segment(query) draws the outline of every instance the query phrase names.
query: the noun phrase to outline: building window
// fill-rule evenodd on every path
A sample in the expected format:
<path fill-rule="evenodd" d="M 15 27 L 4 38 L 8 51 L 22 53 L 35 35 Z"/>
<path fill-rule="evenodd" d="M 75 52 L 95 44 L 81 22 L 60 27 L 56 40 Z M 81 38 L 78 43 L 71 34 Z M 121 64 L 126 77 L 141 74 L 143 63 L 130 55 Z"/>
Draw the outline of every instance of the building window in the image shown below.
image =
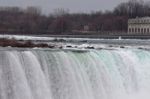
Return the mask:
<path fill-rule="evenodd" d="M 129 28 L 129 33 L 131 33 L 131 28 Z"/>
<path fill-rule="evenodd" d="M 146 28 L 144 28 L 144 33 L 146 33 Z"/>
<path fill-rule="evenodd" d="M 132 33 L 134 33 L 134 28 L 132 28 Z"/>
<path fill-rule="evenodd" d="M 138 33 L 140 33 L 140 28 L 138 28 Z"/>
<path fill-rule="evenodd" d="M 137 28 L 135 28 L 135 33 L 137 33 Z"/>
<path fill-rule="evenodd" d="M 147 29 L 147 33 L 149 33 L 150 31 L 148 27 Z"/>
<path fill-rule="evenodd" d="M 141 33 L 143 33 L 143 28 L 141 28 Z"/>
<path fill-rule="evenodd" d="M 141 23 L 143 23 L 143 20 L 141 20 Z"/>

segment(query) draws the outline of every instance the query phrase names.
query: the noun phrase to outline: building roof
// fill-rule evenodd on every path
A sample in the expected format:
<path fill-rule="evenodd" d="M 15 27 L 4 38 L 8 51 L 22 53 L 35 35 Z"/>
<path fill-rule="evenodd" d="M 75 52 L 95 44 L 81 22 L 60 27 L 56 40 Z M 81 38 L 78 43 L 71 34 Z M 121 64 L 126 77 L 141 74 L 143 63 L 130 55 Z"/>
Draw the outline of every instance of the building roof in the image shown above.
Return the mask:
<path fill-rule="evenodd" d="M 133 19 L 130 19 L 129 18 L 128 23 L 150 23 L 150 17 L 137 17 Z"/>

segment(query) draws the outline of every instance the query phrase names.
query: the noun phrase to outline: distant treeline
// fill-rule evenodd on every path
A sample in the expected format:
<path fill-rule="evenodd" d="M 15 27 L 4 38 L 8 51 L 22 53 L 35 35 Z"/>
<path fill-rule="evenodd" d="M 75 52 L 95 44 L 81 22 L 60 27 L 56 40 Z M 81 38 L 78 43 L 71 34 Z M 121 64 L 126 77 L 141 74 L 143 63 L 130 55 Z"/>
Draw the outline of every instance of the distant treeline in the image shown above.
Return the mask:
<path fill-rule="evenodd" d="M 150 2 L 145 2 L 137 0 L 130 0 L 130 1 L 122 3 L 115 7 L 113 11 L 108 11 L 102 12 L 102 11 L 87 13 L 69 13 L 69 11 L 65 9 L 56 9 L 53 14 L 47 15 L 43 15 L 41 9 L 37 7 L 28 7 L 24 9 L 17 7 L 0 7 L 0 33 L 8 33 L 29 34 L 40 34 L 44 33 L 49 34 L 61 34 L 77 32 L 84 31 L 84 30 L 97 32 L 110 31 L 123 32 L 127 31 L 127 20 L 130 18 L 141 17 L 146 16 L 150 16 Z"/>

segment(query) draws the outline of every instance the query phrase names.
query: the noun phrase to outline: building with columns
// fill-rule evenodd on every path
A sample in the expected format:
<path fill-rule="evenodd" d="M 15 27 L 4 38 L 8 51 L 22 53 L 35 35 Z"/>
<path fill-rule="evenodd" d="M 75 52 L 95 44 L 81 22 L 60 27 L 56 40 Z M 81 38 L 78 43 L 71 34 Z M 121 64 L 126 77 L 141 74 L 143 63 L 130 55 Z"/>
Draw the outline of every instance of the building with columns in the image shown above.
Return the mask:
<path fill-rule="evenodd" d="M 134 19 L 129 19 L 128 22 L 128 34 L 150 34 L 150 17 L 144 17 L 138 18 L 138 17 Z"/>

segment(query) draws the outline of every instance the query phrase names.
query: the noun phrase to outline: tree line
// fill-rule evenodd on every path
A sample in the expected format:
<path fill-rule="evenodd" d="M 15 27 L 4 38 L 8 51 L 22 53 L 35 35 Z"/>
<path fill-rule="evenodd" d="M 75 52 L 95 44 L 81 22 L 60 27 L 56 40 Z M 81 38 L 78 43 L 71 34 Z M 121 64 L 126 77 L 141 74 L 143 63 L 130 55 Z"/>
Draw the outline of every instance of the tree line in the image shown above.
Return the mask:
<path fill-rule="evenodd" d="M 85 25 L 88 31 L 101 32 L 107 31 L 112 32 L 126 32 L 127 30 L 127 22 L 129 18 L 134 18 L 139 17 L 150 16 L 150 2 L 146 2 L 139 0 L 128 0 L 130 1 L 121 3 L 115 7 L 113 11 L 106 11 L 104 12 L 100 11 L 88 13 L 69 13 L 69 10 L 59 8 L 54 10 L 54 13 L 53 13 L 49 15 L 43 15 L 41 9 L 37 7 L 28 7 L 25 9 L 17 7 L 0 7 L 0 33 L 5 33 L 26 34 L 65 34 L 78 32 L 85 31 Z"/>

